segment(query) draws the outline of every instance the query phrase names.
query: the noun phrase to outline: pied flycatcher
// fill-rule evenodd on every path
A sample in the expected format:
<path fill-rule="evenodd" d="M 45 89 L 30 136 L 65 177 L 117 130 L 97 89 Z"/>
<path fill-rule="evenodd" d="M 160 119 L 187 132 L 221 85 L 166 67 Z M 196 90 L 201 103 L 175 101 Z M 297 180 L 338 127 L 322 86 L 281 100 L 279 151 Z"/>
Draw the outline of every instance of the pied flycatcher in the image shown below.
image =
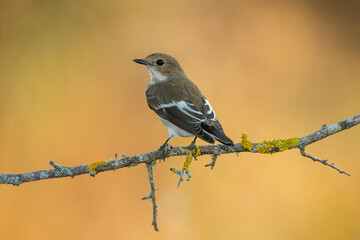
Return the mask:
<path fill-rule="evenodd" d="M 209 143 L 213 144 L 216 140 L 227 145 L 233 145 L 233 141 L 226 136 L 221 125 L 216 116 L 208 100 L 203 95 L 195 84 L 188 78 L 177 60 L 170 55 L 159 53 L 154 53 L 143 59 L 134 59 L 133 61 L 143 65 L 148 69 L 151 78 L 146 90 L 146 97 L 148 105 L 158 116 L 168 130 L 169 134 L 168 138 L 162 147 L 166 145 L 169 140 L 173 137 L 188 137 L 195 136 L 191 145 L 194 145 L 197 137 Z"/>

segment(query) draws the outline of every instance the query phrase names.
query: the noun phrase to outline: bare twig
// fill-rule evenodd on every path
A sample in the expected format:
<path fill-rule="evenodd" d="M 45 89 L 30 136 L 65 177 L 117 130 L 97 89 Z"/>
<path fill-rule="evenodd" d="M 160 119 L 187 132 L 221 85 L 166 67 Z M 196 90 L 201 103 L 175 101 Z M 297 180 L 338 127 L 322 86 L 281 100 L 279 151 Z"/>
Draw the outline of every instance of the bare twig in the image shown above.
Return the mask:
<path fill-rule="evenodd" d="M 159 231 L 157 223 L 157 214 L 158 214 L 157 210 L 157 206 L 155 193 L 156 189 L 154 185 L 154 181 L 153 166 L 155 163 L 155 161 L 151 163 L 147 163 L 146 167 L 148 172 L 149 181 L 151 189 L 151 191 L 148 195 L 141 199 L 143 200 L 150 199 L 151 197 L 153 208 L 153 218 L 152 225 L 154 226 L 154 230 L 157 231 Z"/>
<path fill-rule="evenodd" d="M 10 184 L 18 186 L 22 183 L 55 178 L 72 177 L 84 174 L 89 174 L 89 164 L 72 167 L 66 167 L 60 166 L 60 168 L 54 167 L 54 169 L 50 169 L 33 172 L 18 174 L 0 174 L 0 184 Z M 324 125 L 320 130 L 299 139 L 299 144 L 291 147 L 288 149 L 298 148 L 302 148 L 313 143 L 321 140 L 331 135 L 355 126 L 360 123 L 360 113 L 330 126 Z M 162 151 L 155 151 L 147 153 L 133 156 L 125 156 L 120 159 L 115 159 L 105 164 L 100 165 L 96 167 L 96 173 L 108 171 L 126 167 L 131 167 L 143 163 L 147 164 L 164 157 Z M 239 142 L 233 146 L 217 145 L 209 145 L 199 146 L 202 155 L 212 155 L 214 154 L 219 155 L 233 153 L 246 152 L 259 153 L 257 147 L 263 143 L 252 143 L 253 147 L 251 150 L 245 149 Z M 168 157 L 175 156 L 183 156 L 188 155 L 187 148 L 185 147 L 173 147 L 168 152 Z"/>
<path fill-rule="evenodd" d="M 73 177 L 72 172 L 68 169 L 70 168 L 59 165 L 55 162 L 54 161 L 50 161 L 50 165 L 54 167 L 56 173 L 55 174 L 61 177 L 64 177 L 69 176 Z"/>
<path fill-rule="evenodd" d="M 343 170 L 342 170 L 334 165 L 334 163 L 329 163 L 328 160 L 324 160 L 313 156 L 305 152 L 305 148 L 303 147 L 299 147 L 301 155 L 308 158 L 313 159 L 311 160 L 319 162 L 336 170 L 341 174 L 343 174 L 343 173 L 349 176 L 352 176 L 346 172 Z"/>
<path fill-rule="evenodd" d="M 212 162 L 210 163 L 205 165 L 205 167 L 210 167 L 211 171 L 215 166 L 217 158 L 219 155 L 218 154 L 214 154 L 211 156 Z"/>

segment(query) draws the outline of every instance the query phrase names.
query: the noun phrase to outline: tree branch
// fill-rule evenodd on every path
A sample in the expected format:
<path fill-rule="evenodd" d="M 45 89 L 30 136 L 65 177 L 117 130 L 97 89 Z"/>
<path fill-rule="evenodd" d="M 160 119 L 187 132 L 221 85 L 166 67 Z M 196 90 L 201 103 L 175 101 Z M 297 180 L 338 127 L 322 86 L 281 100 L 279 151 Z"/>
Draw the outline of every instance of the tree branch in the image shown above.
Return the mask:
<path fill-rule="evenodd" d="M 120 159 L 110 159 L 98 163 L 79 165 L 81 166 L 67 167 L 61 166 L 52 161 L 49 163 L 55 168 L 20 174 L 9 173 L 11 174 L 0 174 L 0 184 L 10 184 L 18 186 L 23 183 L 54 178 L 73 177 L 84 174 L 90 174 L 93 176 L 97 173 L 113 170 L 126 167 L 132 167 L 142 163 L 149 164 L 156 160 L 164 158 L 162 151 L 154 151 L 148 153 L 131 156 L 124 156 Z M 300 150 L 313 143 L 321 140 L 329 136 L 350 128 L 355 126 L 360 123 L 360 114 L 358 114 L 330 126 L 323 125 L 320 130 L 298 139 L 299 143 L 284 150 L 298 148 Z M 224 154 L 244 152 L 261 153 L 260 148 L 266 148 L 266 144 L 265 141 L 260 143 L 251 143 L 252 149 L 243 146 L 241 143 L 234 144 L 234 146 L 216 145 L 210 145 L 198 146 L 202 155 L 213 155 L 218 156 Z M 187 147 L 174 147 L 167 151 L 167 157 L 176 156 L 183 156 L 188 155 Z M 275 146 L 274 148 L 268 148 L 267 151 L 262 153 L 274 153 L 283 151 Z M 332 167 L 341 173 L 347 173 L 331 164 L 325 164 Z M 309 157 L 307 156 L 302 153 L 302 156 Z M 215 164 L 211 164 L 212 168 Z M 323 160 L 319 162 L 324 163 Z"/>
<path fill-rule="evenodd" d="M 321 129 L 313 133 L 301 138 L 293 138 L 282 140 L 265 141 L 258 143 L 252 143 L 247 140 L 247 136 L 243 134 L 241 143 L 234 144 L 234 146 L 216 145 L 212 145 L 198 146 L 194 153 L 192 146 L 184 147 L 175 147 L 165 152 L 166 157 L 175 156 L 187 156 L 187 160 L 185 161 L 183 170 L 179 171 L 175 169 L 175 171 L 180 177 L 179 185 L 181 183 L 184 172 L 188 173 L 190 179 L 191 176 L 188 170 L 192 158 L 201 155 L 212 155 L 212 162 L 204 166 L 210 166 L 212 170 L 215 165 L 217 157 L 223 154 L 245 152 L 273 154 L 279 152 L 291 149 L 298 148 L 302 156 L 312 159 L 314 161 L 319 162 L 336 170 L 341 174 L 343 173 L 350 176 L 348 173 L 335 166 L 334 163 L 328 163 L 328 161 L 313 156 L 305 152 L 306 146 L 332 135 L 355 126 L 360 123 L 360 114 L 351 117 L 330 126 L 323 125 Z M 84 174 L 89 174 L 94 177 L 97 173 L 127 167 L 135 166 L 141 163 L 145 163 L 147 168 L 151 192 L 141 200 L 151 199 L 153 207 L 153 220 L 152 224 L 155 231 L 159 231 L 157 223 L 157 203 L 156 203 L 153 167 L 158 159 L 160 160 L 164 158 L 164 152 L 160 150 L 152 152 L 126 157 L 124 153 L 121 159 L 117 159 L 117 154 L 115 154 L 115 159 L 109 159 L 91 164 L 72 167 L 67 167 L 61 166 L 53 161 L 49 163 L 55 168 L 20 174 L 0 174 L 0 184 L 10 184 L 18 186 L 22 183 L 55 178 L 72 177 Z"/>

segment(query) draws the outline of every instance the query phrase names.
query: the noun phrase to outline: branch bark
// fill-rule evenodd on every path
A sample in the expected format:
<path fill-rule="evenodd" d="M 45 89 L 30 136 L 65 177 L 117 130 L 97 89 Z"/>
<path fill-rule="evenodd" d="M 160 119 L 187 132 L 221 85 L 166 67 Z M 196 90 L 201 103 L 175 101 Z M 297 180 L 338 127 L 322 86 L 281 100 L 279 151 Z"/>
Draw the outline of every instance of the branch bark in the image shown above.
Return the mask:
<path fill-rule="evenodd" d="M 153 162 L 146 165 L 146 166 L 148 173 L 149 180 L 151 192 L 146 196 L 141 200 L 145 200 L 150 199 L 152 200 L 153 210 L 153 218 L 152 225 L 154 226 L 154 230 L 156 231 L 160 231 L 159 230 L 157 222 L 157 214 L 158 216 L 156 198 L 155 193 L 156 189 L 154 183 L 154 178 L 153 167 L 156 163 L 155 161 Z"/>
<path fill-rule="evenodd" d="M 54 178 L 73 177 L 84 174 L 89 174 L 95 176 L 94 172 L 88 170 L 94 164 L 87 164 L 71 167 L 67 167 L 61 166 L 52 161 L 49 163 L 55 168 L 20 174 L 9 173 L 11 174 L 0 174 L 0 184 L 11 184 L 17 186 L 24 183 L 29 182 Z M 299 139 L 299 144 L 291 147 L 289 149 L 297 148 L 304 152 L 306 146 L 332 135 L 355 126 L 360 123 L 360 113 L 330 126 L 323 125 L 321 129 Z M 120 159 L 115 158 L 114 160 L 111 159 L 97 164 L 95 169 L 96 173 L 103 172 L 128 167 L 132 167 L 142 163 L 151 164 L 153 161 L 162 159 L 163 155 L 162 151 L 154 151 L 148 153 L 137 155 L 124 157 Z M 253 147 L 249 150 L 240 143 L 238 143 L 233 146 L 217 145 L 209 145 L 199 146 L 201 155 L 211 155 L 218 156 L 224 154 L 246 152 L 259 153 L 258 148 L 263 143 L 252 143 Z M 167 153 L 166 157 L 177 156 L 183 156 L 188 155 L 187 147 L 172 147 Z M 334 166 L 334 164 L 324 164 L 342 173 L 348 173 Z M 318 159 L 323 163 L 323 165 L 325 160 Z M 313 161 L 319 161 L 312 157 Z M 277 152 L 276 149 L 271 153 Z M 309 157 L 303 154 L 302 154 L 304 157 Z"/>

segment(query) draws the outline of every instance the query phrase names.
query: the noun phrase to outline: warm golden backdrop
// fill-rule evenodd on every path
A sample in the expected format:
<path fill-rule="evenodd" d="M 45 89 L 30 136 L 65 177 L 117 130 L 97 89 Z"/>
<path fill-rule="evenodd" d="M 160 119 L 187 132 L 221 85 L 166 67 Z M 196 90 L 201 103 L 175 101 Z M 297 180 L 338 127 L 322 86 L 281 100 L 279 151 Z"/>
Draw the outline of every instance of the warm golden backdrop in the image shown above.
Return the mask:
<path fill-rule="evenodd" d="M 18 173 L 50 168 L 49 161 L 53 160 L 65 166 L 73 166 L 106 159 L 115 153 L 138 154 L 157 149 L 166 138 L 167 132 L 153 112 L 148 109 L 144 93 L 149 77 L 144 68 L 132 62 L 132 58 L 141 58 L 153 52 L 165 52 L 177 58 L 190 78 L 196 83 L 211 102 L 229 137 L 238 142 L 242 133 L 247 133 L 251 141 L 307 135 L 320 128 L 324 123 L 331 124 L 358 113 L 360 109 L 360 1 L 217 1 L 0 1 L 0 173 Z M 360 128 L 356 127 L 308 147 L 308 152 L 320 157 L 329 159 L 353 175 L 348 177 L 303 157 L 295 150 L 270 156 L 247 154 L 221 156 L 213 172 L 203 167 L 211 158 L 202 157 L 191 165 L 193 179 L 176 189 L 178 178 L 169 171 L 170 166 L 181 168 L 184 158 L 172 158 L 156 166 L 155 172 L 159 209 L 159 233 L 154 232 L 150 224 L 152 215 L 151 202 L 139 200 L 150 191 L 145 166 L 104 173 L 94 178 L 86 176 L 29 183 L 17 187 L 0 185 L 0 237 L 4 239 L 177 239 L 360 239 L 360 169 L 359 148 Z M 188 145 L 191 139 L 177 139 L 170 142 L 174 145 Z"/>

